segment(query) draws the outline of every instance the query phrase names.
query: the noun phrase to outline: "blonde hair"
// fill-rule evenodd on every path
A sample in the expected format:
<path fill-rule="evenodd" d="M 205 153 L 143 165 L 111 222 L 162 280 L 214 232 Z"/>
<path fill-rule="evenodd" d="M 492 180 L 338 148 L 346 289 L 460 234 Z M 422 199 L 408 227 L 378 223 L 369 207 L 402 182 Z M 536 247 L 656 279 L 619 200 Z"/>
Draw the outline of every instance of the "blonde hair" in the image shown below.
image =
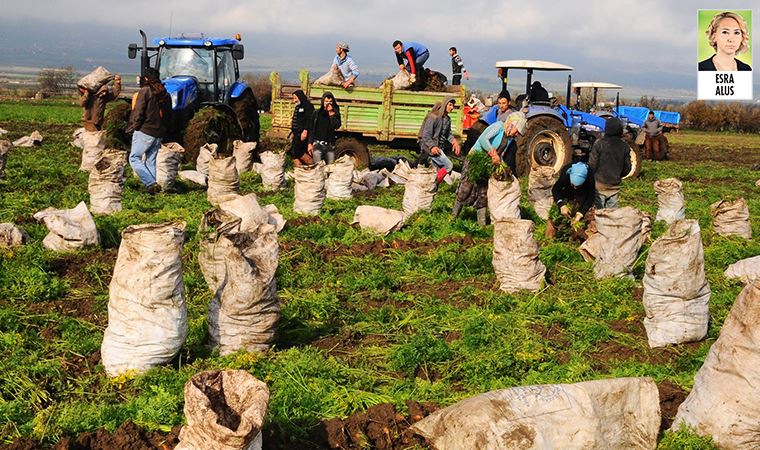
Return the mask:
<path fill-rule="evenodd" d="M 747 26 L 745 20 L 738 13 L 727 11 L 715 15 L 708 26 L 706 32 L 705 32 L 708 38 L 708 41 L 712 48 L 717 51 L 717 44 L 715 39 L 715 35 L 718 30 L 718 26 L 721 20 L 728 18 L 734 19 L 738 24 L 742 34 L 741 43 L 735 54 L 739 54 L 749 49 L 749 35 Z"/>

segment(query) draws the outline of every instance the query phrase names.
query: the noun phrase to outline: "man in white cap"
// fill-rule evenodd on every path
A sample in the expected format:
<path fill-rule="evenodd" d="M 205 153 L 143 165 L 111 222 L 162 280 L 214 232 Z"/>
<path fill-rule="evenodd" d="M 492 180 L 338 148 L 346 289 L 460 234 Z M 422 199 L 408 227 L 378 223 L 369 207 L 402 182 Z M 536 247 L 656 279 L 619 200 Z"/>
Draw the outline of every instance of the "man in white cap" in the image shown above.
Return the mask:
<path fill-rule="evenodd" d="M 342 74 L 345 81 L 342 83 L 342 87 L 346 89 L 354 85 L 354 83 L 359 74 L 358 66 L 348 54 L 350 48 L 348 44 L 344 42 L 338 42 L 336 45 L 336 56 L 334 60 L 334 65 L 336 65 Z"/>

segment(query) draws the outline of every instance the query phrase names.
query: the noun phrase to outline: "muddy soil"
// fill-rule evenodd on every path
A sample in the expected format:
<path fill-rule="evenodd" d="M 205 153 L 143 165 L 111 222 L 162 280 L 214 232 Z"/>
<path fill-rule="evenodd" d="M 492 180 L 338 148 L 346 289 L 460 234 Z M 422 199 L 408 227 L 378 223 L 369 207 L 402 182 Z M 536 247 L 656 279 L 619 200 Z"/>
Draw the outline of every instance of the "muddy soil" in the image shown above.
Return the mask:
<path fill-rule="evenodd" d="M 739 166 L 749 168 L 754 165 L 760 163 L 760 151 L 756 148 L 728 148 L 724 145 L 718 145 L 707 143 L 702 145 L 688 144 L 678 144 L 670 146 L 669 154 L 672 161 L 702 163 L 706 161 L 720 163 L 727 166 Z"/>
<path fill-rule="evenodd" d="M 44 447 L 32 440 L 26 439 L 18 439 L 6 446 L 0 447 L 3 450 L 40 450 L 45 449 L 62 450 L 173 450 L 179 441 L 178 437 L 181 426 L 176 426 L 168 433 L 146 431 L 129 420 L 119 427 L 115 432 L 111 433 L 102 428 L 96 431 L 84 433 L 76 437 L 65 437 L 52 447 Z"/>
<path fill-rule="evenodd" d="M 663 431 L 667 430 L 672 424 L 680 405 L 686 398 L 688 393 L 671 381 L 665 380 L 658 384 L 659 398 L 662 418 L 660 430 Z"/>

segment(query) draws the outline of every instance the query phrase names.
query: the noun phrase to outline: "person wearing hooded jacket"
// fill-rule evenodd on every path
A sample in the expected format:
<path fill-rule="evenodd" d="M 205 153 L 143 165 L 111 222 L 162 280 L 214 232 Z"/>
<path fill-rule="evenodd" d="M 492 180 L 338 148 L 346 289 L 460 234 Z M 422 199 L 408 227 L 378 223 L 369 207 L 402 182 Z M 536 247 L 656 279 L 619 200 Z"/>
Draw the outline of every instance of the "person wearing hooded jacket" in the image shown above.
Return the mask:
<path fill-rule="evenodd" d="M 419 162 L 423 163 L 429 160 L 437 169 L 436 184 L 440 184 L 446 175 L 453 170 L 453 164 L 443 150 L 450 146 L 456 155 L 460 155 L 460 146 L 458 141 L 454 136 L 451 129 L 450 112 L 455 108 L 455 98 L 447 98 L 442 102 L 436 103 L 424 119 L 418 135 L 421 152 Z"/>
<path fill-rule="evenodd" d="M 592 147 L 588 161 L 588 165 L 594 174 L 596 189 L 596 198 L 595 205 L 596 209 L 611 208 L 618 208 L 619 192 L 622 178 L 631 171 L 630 148 L 622 139 L 623 131 L 623 124 L 618 118 L 611 118 L 606 121 L 604 137 L 596 141 Z"/>
<path fill-rule="evenodd" d="M 295 167 L 299 167 L 304 164 L 307 165 L 312 163 L 312 158 L 308 151 L 309 121 L 315 109 L 306 96 L 303 90 L 299 89 L 293 93 L 294 110 L 291 122 L 291 133 L 292 139 L 289 154 L 293 161 Z"/>
<path fill-rule="evenodd" d="M 129 160 L 130 166 L 146 188 L 147 192 L 152 194 L 160 192 L 162 188 L 156 183 L 157 156 L 161 142 L 167 131 L 167 126 L 172 108 L 170 97 L 160 80 L 158 70 L 148 67 L 140 80 L 141 89 L 134 95 L 131 114 L 126 132 L 133 133 L 131 149 Z"/>
<path fill-rule="evenodd" d="M 313 111 L 309 122 L 308 141 L 308 151 L 314 163 L 318 163 L 324 159 L 327 164 L 331 164 L 335 159 L 335 146 L 336 138 L 335 131 L 341 127 L 341 119 L 339 107 L 334 96 L 331 92 L 327 91 L 321 96 L 320 109 Z"/>

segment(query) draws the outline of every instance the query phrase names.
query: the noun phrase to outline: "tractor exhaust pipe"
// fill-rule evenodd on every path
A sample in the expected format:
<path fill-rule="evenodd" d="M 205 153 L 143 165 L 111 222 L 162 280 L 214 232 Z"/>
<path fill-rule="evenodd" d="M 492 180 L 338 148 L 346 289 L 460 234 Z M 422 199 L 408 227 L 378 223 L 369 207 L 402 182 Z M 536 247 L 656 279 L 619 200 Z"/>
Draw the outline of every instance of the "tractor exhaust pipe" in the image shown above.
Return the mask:
<path fill-rule="evenodd" d="M 619 91 L 616 95 L 616 103 L 615 110 L 618 115 L 619 115 L 620 98 L 619 93 Z"/>
<path fill-rule="evenodd" d="M 571 88 L 571 75 L 568 75 L 568 78 L 566 92 L 566 105 L 567 109 L 570 109 Z"/>
<path fill-rule="evenodd" d="M 145 75 L 145 71 L 149 64 L 149 58 L 147 50 L 147 36 L 143 30 L 139 30 L 142 40 L 141 64 L 141 77 Z"/>

